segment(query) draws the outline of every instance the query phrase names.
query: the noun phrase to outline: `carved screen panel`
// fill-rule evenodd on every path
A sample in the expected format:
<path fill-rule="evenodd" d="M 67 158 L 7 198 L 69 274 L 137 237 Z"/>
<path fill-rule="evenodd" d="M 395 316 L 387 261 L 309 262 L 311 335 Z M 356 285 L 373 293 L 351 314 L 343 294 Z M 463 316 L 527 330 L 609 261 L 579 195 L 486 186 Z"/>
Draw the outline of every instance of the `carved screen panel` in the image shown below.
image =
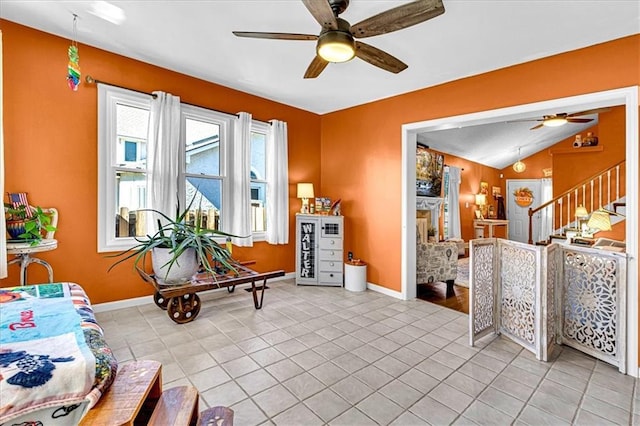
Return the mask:
<path fill-rule="evenodd" d="M 584 251 L 563 249 L 562 319 L 562 342 L 622 368 L 626 368 L 619 362 L 623 359 L 624 349 L 620 347 L 625 343 L 620 330 L 624 330 L 624 321 L 620 316 L 620 296 L 624 296 L 625 277 L 621 275 L 620 260 L 614 256 Z"/>
<path fill-rule="evenodd" d="M 547 266 L 546 299 L 546 310 L 547 314 L 546 321 L 547 355 L 549 356 L 553 349 L 557 333 L 557 321 L 556 290 L 558 283 L 559 265 L 561 262 L 560 251 L 557 245 L 554 244 L 547 247 Z"/>
<path fill-rule="evenodd" d="M 470 344 L 473 345 L 476 338 L 496 329 L 495 294 L 495 279 L 496 273 L 493 268 L 494 262 L 495 239 L 488 239 L 484 240 L 471 240 L 470 245 L 470 315 L 469 319 L 470 323 Z"/>
<path fill-rule="evenodd" d="M 528 349 L 536 353 L 536 260 L 535 251 L 530 248 L 520 247 L 523 245 L 501 240 L 500 249 L 501 289 L 500 308 L 500 328 L 502 332 L 521 342 Z"/>

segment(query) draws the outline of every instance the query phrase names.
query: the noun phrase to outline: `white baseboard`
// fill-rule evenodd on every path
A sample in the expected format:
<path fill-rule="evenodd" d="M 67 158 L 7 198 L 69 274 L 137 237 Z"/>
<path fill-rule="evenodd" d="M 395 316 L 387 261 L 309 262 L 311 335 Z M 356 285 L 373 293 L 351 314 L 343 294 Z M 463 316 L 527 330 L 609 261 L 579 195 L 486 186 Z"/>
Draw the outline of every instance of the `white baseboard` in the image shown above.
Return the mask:
<path fill-rule="evenodd" d="M 391 289 L 367 282 L 367 288 L 373 291 L 375 291 L 388 296 L 402 300 L 402 293 Z"/>
<path fill-rule="evenodd" d="M 97 313 L 110 311 L 154 303 L 151 295 L 110 302 L 101 303 L 92 305 L 93 311 Z M 295 273 L 291 272 L 285 274 L 283 277 L 273 278 L 268 282 L 274 282 L 289 279 L 295 279 Z M 218 289 L 214 289 L 200 292 L 204 294 L 213 293 L 221 291 L 227 291 L 225 287 Z M 244 288 L 250 286 L 248 282 L 247 284 L 243 284 L 236 286 L 239 288 Z"/>

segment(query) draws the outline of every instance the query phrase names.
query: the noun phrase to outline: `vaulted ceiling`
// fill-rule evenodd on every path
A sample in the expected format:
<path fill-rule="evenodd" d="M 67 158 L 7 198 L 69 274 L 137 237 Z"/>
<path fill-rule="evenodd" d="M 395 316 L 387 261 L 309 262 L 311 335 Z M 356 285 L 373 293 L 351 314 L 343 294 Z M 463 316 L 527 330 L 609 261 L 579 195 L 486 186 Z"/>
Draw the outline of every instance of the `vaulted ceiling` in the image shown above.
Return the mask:
<path fill-rule="evenodd" d="M 358 59 L 339 64 L 330 64 L 317 79 L 302 79 L 304 73 L 315 54 L 315 41 L 262 40 L 234 37 L 232 30 L 318 34 L 321 28 L 300 0 L 289 0 L 131 1 L 71 1 L 1 0 L 0 18 L 15 22 L 69 39 L 74 38 L 73 15 L 78 15 L 76 37 L 79 42 L 317 113 L 322 114 L 555 54 L 588 46 L 640 32 L 640 2 L 633 0 L 565 0 L 551 1 L 529 0 L 443 0 L 446 13 L 426 22 L 398 31 L 365 39 L 366 43 L 384 50 L 408 64 L 408 68 L 397 74 L 387 72 Z M 348 8 L 340 17 L 354 23 L 380 12 L 409 2 L 400 0 L 351 0 Z M 508 142 L 497 142 L 496 132 L 487 143 L 508 143 L 514 154 L 519 145 L 544 143 L 536 139 L 544 132 L 528 130 L 531 123 L 520 123 L 522 130 L 510 125 Z M 123 19 L 118 23 L 108 22 L 100 8 L 114 5 Z M 460 156 L 490 165 L 468 149 Z M 476 132 L 473 145 L 480 151 L 484 138 Z M 449 143 L 451 151 L 456 150 L 454 140 Z M 570 132 L 580 131 L 576 125 Z M 445 138 L 444 134 L 429 137 Z M 483 134 L 493 130 L 482 129 Z"/>

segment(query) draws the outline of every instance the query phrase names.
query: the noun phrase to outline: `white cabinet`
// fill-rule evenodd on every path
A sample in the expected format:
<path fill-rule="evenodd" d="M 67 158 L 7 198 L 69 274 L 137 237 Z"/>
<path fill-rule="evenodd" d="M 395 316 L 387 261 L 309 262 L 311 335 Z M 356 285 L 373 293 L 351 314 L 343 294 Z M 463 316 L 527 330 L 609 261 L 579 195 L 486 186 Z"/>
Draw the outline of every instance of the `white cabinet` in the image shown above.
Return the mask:
<path fill-rule="evenodd" d="M 330 216 L 297 214 L 296 219 L 296 284 L 303 285 L 316 285 L 343 286 L 343 216 Z"/>

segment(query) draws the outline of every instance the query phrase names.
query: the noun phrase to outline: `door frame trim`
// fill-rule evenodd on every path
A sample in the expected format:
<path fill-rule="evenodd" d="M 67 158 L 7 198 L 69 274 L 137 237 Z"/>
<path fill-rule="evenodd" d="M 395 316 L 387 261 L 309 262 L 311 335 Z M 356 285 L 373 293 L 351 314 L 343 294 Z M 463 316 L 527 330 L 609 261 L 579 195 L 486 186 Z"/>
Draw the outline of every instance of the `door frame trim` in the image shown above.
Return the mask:
<path fill-rule="evenodd" d="M 563 108 L 589 109 L 617 105 L 625 105 L 625 126 L 626 148 L 626 188 L 637 188 L 639 163 L 638 132 L 639 85 L 627 87 L 497 109 L 404 124 L 401 127 L 402 150 L 401 183 L 402 194 L 401 201 L 401 290 L 402 299 L 416 299 L 416 226 L 415 209 L 416 203 L 415 180 L 415 170 L 417 134 L 447 128 L 491 123 L 505 120 L 505 116 L 512 119 L 535 115 L 539 115 Z M 638 358 L 638 230 L 639 216 L 636 214 L 628 216 L 625 236 L 628 256 L 627 280 L 628 286 L 627 301 L 627 373 L 637 377 L 639 373 Z M 627 194 L 627 211 L 638 212 L 638 190 Z"/>

